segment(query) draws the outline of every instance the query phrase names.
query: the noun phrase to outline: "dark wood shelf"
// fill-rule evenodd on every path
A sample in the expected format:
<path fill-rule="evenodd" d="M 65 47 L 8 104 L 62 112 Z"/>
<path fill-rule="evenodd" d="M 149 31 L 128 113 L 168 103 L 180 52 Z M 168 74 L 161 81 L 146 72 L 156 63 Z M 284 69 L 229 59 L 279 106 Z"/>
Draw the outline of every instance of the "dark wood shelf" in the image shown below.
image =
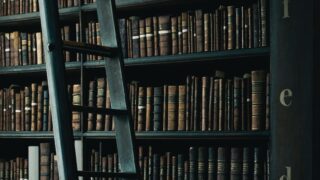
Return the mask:
<path fill-rule="evenodd" d="M 176 55 L 164 56 L 158 56 L 139 58 L 133 58 L 127 59 L 129 58 L 124 59 L 124 65 L 127 67 L 142 66 L 162 64 L 162 65 L 171 64 L 181 64 L 195 62 L 205 62 L 228 61 L 240 61 L 245 58 L 256 57 L 264 57 L 269 55 L 270 49 L 267 47 L 263 48 L 244 49 L 224 51 L 209 52 L 197 53 Z M 0 67 L 0 75 L 5 75 L 25 74 L 38 73 L 45 72 L 45 63 L 40 65 L 15 66 L 7 67 Z M 102 59 L 98 61 L 88 61 L 83 64 L 85 68 L 93 69 L 98 68 L 103 68 L 105 63 Z M 77 70 L 81 68 L 81 62 L 66 62 L 66 70 Z M 254 59 L 259 61 L 264 59 Z"/>
<path fill-rule="evenodd" d="M 221 131 L 217 132 L 211 131 L 204 131 L 206 132 L 200 131 L 161 131 L 157 132 L 136 132 L 136 139 L 139 140 L 263 140 L 268 141 L 270 137 L 270 131 L 259 131 L 255 132 L 251 131 L 227 132 Z M 102 131 L 93 131 L 84 133 L 84 137 L 88 139 L 115 139 L 115 133 L 110 131 L 106 132 Z"/>
<path fill-rule="evenodd" d="M 53 132 L 43 131 L 44 132 L 38 131 L 19 131 L 21 132 L 13 131 L 0 131 L 0 139 L 53 139 Z M 74 136 L 76 139 L 81 138 L 82 134 L 81 132 L 74 132 Z"/>

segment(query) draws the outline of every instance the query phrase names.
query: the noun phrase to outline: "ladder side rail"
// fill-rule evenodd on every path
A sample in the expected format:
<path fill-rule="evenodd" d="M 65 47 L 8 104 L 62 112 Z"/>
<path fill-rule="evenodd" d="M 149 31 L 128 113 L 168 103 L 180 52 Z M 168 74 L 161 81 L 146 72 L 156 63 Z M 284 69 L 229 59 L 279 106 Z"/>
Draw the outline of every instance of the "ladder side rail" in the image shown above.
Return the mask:
<path fill-rule="evenodd" d="M 59 179 L 62 180 L 77 179 L 77 173 L 75 153 L 73 137 L 73 132 L 71 122 L 71 105 L 67 93 L 67 86 L 65 80 L 65 66 L 62 51 L 62 44 L 60 28 L 59 23 L 58 25 L 59 19 L 57 1 L 49 0 L 39 0 L 41 22 L 41 26 L 43 34 L 43 43 L 45 55 L 47 76 L 49 90 L 50 104 L 52 112 L 52 118 L 54 138 L 56 152 L 58 159 L 58 163 Z"/>

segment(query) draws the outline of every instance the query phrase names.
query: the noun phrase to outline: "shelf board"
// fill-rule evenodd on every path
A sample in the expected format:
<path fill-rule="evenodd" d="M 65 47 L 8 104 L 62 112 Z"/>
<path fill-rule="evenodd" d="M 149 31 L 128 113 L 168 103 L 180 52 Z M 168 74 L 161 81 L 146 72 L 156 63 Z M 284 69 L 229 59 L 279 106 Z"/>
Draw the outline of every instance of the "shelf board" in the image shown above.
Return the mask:
<path fill-rule="evenodd" d="M 35 12 L 31 13 L 21 14 L 6 16 L 0 16 L 0 27 L 1 29 L 16 28 L 27 26 L 41 25 L 40 24 L 40 13 L 38 12 Z M 82 8 L 78 7 L 71 7 L 69 8 L 65 8 L 59 9 L 60 17 L 61 20 L 64 21 L 77 18 L 79 15 L 80 9 Z"/>
<path fill-rule="evenodd" d="M 264 140 L 268 141 L 270 137 L 270 131 L 259 131 L 255 132 L 251 131 L 227 132 L 222 131 L 216 132 L 208 131 L 202 132 L 204 131 L 162 131 L 156 132 L 136 132 L 136 139 L 139 140 Z M 86 132 L 82 135 L 88 139 L 115 139 L 115 132 L 105 131 L 92 131 L 90 132 Z"/>
<path fill-rule="evenodd" d="M 139 58 L 128 58 L 124 59 L 124 64 L 126 67 L 135 66 L 153 65 L 162 64 L 175 64 L 179 63 L 202 62 L 211 62 L 219 60 L 228 60 L 237 61 L 241 59 L 241 58 L 258 57 L 268 56 L 270 53 L 270 48 L 264 47 L 265 48 L 260 48 L 244 49 L 224 51 L 208 52 L 197 53 L 187 54 L 176 55 L 162 56 L 158 56 Z M 98 61 L 88 61 L 84 63 L 84 67 L 89 68 L 100 68 L 104 67 L 104 60 Z"/>
<path fill-rule="evenodd" d="M 39 73 L 43 72 L 43 74 L 46 70 L 45 64 L 41 64 L 39 65 L 34 65 L 18 66 L 0 67 L 0 75 L 5 75 L 12 74 L 16 75 L 17 74 L 26 74 Z M 66 68 L 66 70 L 79 70 L 81 67 L 81 62 L 67 62 L 66 64 L 65 62 Z"/>
<path fill-rule="evenodd" d="M 0 139 L 53 139 L 53 132 L 43 131 L 7 131 L 0 131 Z M 80 132 L 75 132 L 74 134 L 75 138 L 80 138 L 82 135 L 82 133 Z"/>

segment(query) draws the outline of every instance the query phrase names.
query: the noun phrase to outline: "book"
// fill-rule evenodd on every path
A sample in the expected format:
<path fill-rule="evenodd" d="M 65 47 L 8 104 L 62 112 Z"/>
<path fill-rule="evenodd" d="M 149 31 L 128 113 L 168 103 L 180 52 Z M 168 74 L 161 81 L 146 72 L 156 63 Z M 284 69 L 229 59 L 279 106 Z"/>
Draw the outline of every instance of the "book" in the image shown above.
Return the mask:
<path fill-rule="evenodd" d="M 186 108 L 186 90 L 186 86 L 184 85 L 179 85 L 178 88 L 178 130 L 182 131 L 185 130 L 186 130 L 186 122 L 185 118 L 186 112 L 185 108 Z"/>
<path fill-rule="evenodd" d="M 163 100 L 163 88 L 161 87 L 154 87 L 154 95 L 153 106 L 154 104 L 153 113 L 153 130 L 156 131 L 162 130 L 162 112 L 163 104 L 162 106 Z"/>
<path fill-rule="evenodd" d="M 207 156 L 208 152 L 206 147 L 199 147 L 198 150 L 198 178 L 196 179 L 201 180 L 205 180 L 209 177 L 207 177 L 208 171 L 208 166 L 207 168 L 208 162 L 208 158 Z"/>
<path fill-rule="evenodd" d="M 264 130 L 265 128 L 265 105 L 265 100 L 266 94 L 265 96 L 266 90 L 266 75 L 264 71 L 252 71 L 251 74 L 252 80 L 251 78 L 252 88 L 252 92 L 251 96 L 252 100 L 252 122 L 251 129 L 255 131 L 258 130 Z"/>
<path fill-rule="evenodd" d="M 224 147 L 218 147 L 217 153 L 218 151 L 217 160 L 217 180 L 223 180 L 227 179 L 227 167 L 226 152 L 226 148 Z"/>
<path fill-rule="evenodd" d="M 48 143 L 40 143 L 40 180 L 49 180 L 50 176 L 50 144 Z"/>
<path fill-rule="evenodd" d="M 172 85 L 168 86 L 168 106 L 167 104 L 168 112 L 168 117 L 167 130 L 171 131 L 172 130 L 176 130 L 177 128 L 177 121 L 178 105 L 177 107 L 178 101 L 177 103 L 178 97 L 178 90 L 177 86 L 173 86 Z"/>
<path fill-rule="evenodd" d="M 98 78 L 97 81 L 97 89 L 96 102 L 96 106 L 97 108 L 101 108 L 105 107 L 105 100 L 106 82 L 104 78 Z M 104 121 L 104 116 L 100 114 L 96 114 L 96 123 L 95 130 L 101 131 L 104 126 L 103 127 Z"/>
<path fill-rule="evenodd" d="M 154 128 L 152 128 L 153 126 L 152 122 L 153 116 L 152 111 L 153 113 L 153 87 L 149 87 L 149 85 L 146 89 L 146 121 L 145 130 L 148 131 L 152 130 Z"/>
<path fill-rule="evenodd" d="M 94 107 L 96 106 L 96 102 L 97 96 L 96 98 L 97 90 L 96 81 L 94 80 L 95 81 L 91 81 L 89 82 L 88 101 L 88 106 L 90 107 Z M 94 129 L 95 127 L 95 119 L 96 115 L 94 113 L 90 112 L 89 112 L 87 117 L 88 119 L 88 123 L 87 128 L 89 131 Z"/>
<path fill-rule="evenodd" d="M 158 35 L 159 33 L 159 49 L 160 55 L 167 55 L 171 54 L 171 35 L 170 16 L 159 16 L 158 22 L 159 24 Z"/>
<path fill-rule="evenodd" d="M 230 180 L 240 180 L 241 178 L 242 170 L 241 165 L 242 157 L 242 153 L 241 148 L 236 147 L 232 147 L 234 148 L 231 148 L 231 152 L 230 165 Z"/>
<path fill-rule="evenodd" d="M 138 129 L 136 130 L 140 131 L 144 131 L 145 129 L 145 123 L 146 107 L 146 96 L 145 87 L 139 87 L 138 104 Z"/>
<path fill-rule="evenodd" d="M 74 84 L 72 87 L 72 104 L 78 106 L 82 105 L 81 104 L 81 97 L 80 92 L 81 94 L 81 88 L 80 84 Z M 80 118 L 81 114 L 80 112 L 72 111 L 72 124 L 73 130 L 78 131 L 80 130 Z"/>

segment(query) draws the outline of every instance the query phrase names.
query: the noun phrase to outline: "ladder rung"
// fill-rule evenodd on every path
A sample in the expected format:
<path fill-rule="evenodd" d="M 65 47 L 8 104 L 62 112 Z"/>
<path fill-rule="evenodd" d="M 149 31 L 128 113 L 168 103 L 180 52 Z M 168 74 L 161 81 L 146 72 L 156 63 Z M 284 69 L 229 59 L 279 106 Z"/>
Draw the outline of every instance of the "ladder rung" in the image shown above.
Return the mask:
<path fill-rule="evenodd" d="M 84 106 L 77 106 L 73 105 L 72 108 L 73 111 L 84 112 L 96 113 L 104 115 L 124 115 L 128 113 L 128 111 L 126 110 L 113 109 L 103 108 L 90 107 Z"/>
<path fill-rule="evenodd" d="M 126 178 L 137 178 L 137 174 L 135 173 L 126 173 L 122 172 L 118 173 L 102 172 L 98 172 L 84 171 L 78 171 L 78 176 L 85 177 L 109 177 Z"/>
<path fill-rule="evenodd" d="M 115 56 L 116 52 L 117 52 L 117 48 L 103 46 L 90 44 L 80 42 L 70 41 L 63 41 L 63 49 L 69 51 L 79 52 L 88 54 L 101 55 L 99 56 L 111 57 Z"/>

